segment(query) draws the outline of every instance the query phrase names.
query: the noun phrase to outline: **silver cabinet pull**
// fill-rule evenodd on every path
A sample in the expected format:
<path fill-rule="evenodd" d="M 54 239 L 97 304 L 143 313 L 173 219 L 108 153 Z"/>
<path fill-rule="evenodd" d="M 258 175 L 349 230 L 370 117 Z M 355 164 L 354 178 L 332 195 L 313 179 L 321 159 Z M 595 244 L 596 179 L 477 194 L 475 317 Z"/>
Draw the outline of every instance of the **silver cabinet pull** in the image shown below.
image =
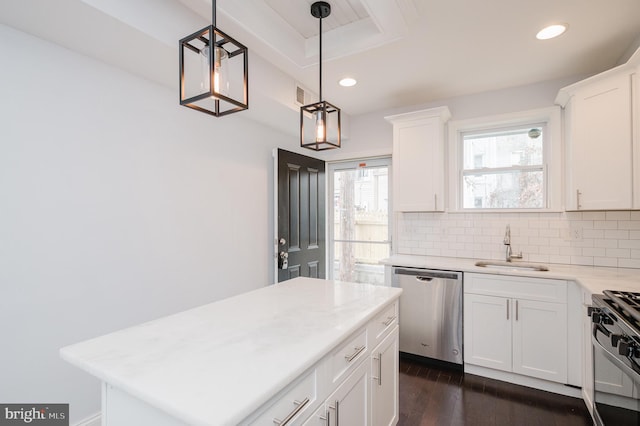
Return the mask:
<path fill-rule="evenodd" d="M 507 298 L 506 303 L 506 317 L 508 321 L 509 319 L 509 306 L 510 302 Z"/>
<path fill-rule="evenodd" d="M 416 276 L 416 280 L 422 282 L 429 282 L 433 280 L 433 277 L 420 276 Z"/>
<path fill-rule="evenodd" d="M 388 318 L 387 316 L 387 321 L 384 321 L 382 322 L 384 326 L 388 326 L 394 322 L 396 318 L 396 316 L 389 316 Z"/>
<path fill-rule="evenodd" d="M 434 193 L 434 210 L 437 210 L 437 193 Z"/>
<path fill-rule="evenodd" d="M 516 304 L 515 307 L 515 320 L 518 321 L 518 310 L 519 312 L 518 304 L 518 300 L 516 300 L 515 303 Z"/>
<path fill-rule="evenodd" d="M 380 352 L 379 351 L 378 355 L 373 357 L 373 359 L 378 361 L 378 377 L 372 376 L 372 379 L 377 380 L 379 386 L 382 386 L 382 359 L 382 353 Z"/>
<path fill-rule="evenodd" d="M 319 419 L 321 420 L 325 420 L 326 422 L 326 426 L 330 426 L 330 417 L 328 409 L 325 413 L 325 416 L 320 416 Z"/>
<path fill-rule="evenodd" d="M 335 412 L 336 426 L 339 426 L 339 400 L 336 400 L 335 403 L 335 407 L 333 406 L 329 406 L 329 408 L 335 410 Z"/>
<path fill-rule="evenodd" d="M 294 403 L 297 407 L 291 412 L 289 414 L 285 419 L 281 420 L 274 418 L 273 423 L 280 426 L 286 426 L 310 401 L 307 396 L 303 401 L 294 401 Z"/>
<path fill-rule="evenodd" d="M 354 348 L 355 350 L 355 352 L 353 354 L 349 355 L 345 355 L 345 360 L 346 358 L 347 362 L 350 362 L 360 354 L 366 347 L 365 345 L 362 346 Z"/>
<path fill-rule="evenodd" d="M 579 189 L 577 190 L 576 191 L 577 207 L 578 211 L 582 207 L 580 202 L 580 198 L 582 194 L 580 190 Z"/>

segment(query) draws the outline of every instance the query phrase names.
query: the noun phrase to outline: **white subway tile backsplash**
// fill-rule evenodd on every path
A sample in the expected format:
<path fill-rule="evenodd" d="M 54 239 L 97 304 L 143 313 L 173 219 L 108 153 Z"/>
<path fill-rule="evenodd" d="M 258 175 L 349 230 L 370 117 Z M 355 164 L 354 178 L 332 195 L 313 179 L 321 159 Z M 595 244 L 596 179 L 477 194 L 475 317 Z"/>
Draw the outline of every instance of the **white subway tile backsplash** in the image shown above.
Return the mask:
<path fill-rule="evenodd" d="M 398 213 L 396 230 L 398 237 L 396 252 L 400 254 L 412 254 L 491 259 L 502 259 L 504 255 L 503 237 L 507 223 L 511 228 L 511 239 L 514 252 L 522 251 L 525 260 L 540 262 L 603 266 L 640 268 L 640 212 L 620 211 L 600 212 L 526 213 Z"/>
<path fill-rule="evenodd" d="M 617 229 L 617 221 L 604 221 L 606 220 L 599 221 L 601 220 L 597 220 L 595 221 L 594 222 L 594 229 Z"/>
<path fill-rule="evenodd" d="M 617 230 L 605 230 L 605 234 L 604 238 L 607 239 L 615 239 L 619 240 L 624 239 L 629 239 L 629 235 L 630 235 L 628 230 L 619 230 L 615 229 Z"/>
<path fill-rule="evenodd" d="M 640 220 L 632 220 L 630 221 L 618 221 L 618 229 L 640 230 Z"/>
<path fill-rule="evenodd" d="M 631 212 L 629 211 L 607 211 L 606 214 L 606 219 L 607 221 L 612 220 L 630 220 Z"/>
<path fill-rule="evenodd" d="M 582 215 L 582 219 L 587 220 L 605 220 L 606 218 L 606 212 L 583 212 Z"/>
<path fill-rule="evenodd" d="M 617 267 L 618 265 L 618 259 L 616 258 L 600 257 L 594 257 L 594 266 L 613 267 Z"/>
<path fill-rule="evenodd" d="M 618 262 L 618 267 L 631 268 L 640 268 L 640 259 L 619 259 Z"/>

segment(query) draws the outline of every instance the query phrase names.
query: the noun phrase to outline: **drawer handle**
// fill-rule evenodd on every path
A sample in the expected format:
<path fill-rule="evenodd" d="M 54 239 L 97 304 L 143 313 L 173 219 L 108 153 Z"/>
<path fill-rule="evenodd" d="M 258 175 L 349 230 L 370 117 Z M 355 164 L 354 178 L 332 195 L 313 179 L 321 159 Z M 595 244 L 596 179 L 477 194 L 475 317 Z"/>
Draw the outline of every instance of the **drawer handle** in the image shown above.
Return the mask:
<path fill-rule="evenodd" d="M 308 397 L 307 397 L 302 401 L 294 401 L 294 404 L 298 406 L 283 420 L 280 420 L 276 418 L 273 419 L 273 423 L 277 425 L 284 426 L 288 424 L 309 402 L 310 401 Z"/>
<path fill-rule="evenodd" d="M 388 326 L 394 322 L 396 318 L 396 316 L 389 316 L 391 317 L 387 317 L 387 321 L 384 321 L 382 322 L 384 326 Z"/>
<path fill-rule="evenodd" d="M 350 362 L 358 356 L 366 347 L 365 345 L 362 346 L 354 348 L 355 350 L 355 352 L 353 354 L 349 355 L 345 355 L 345 360 L 346 358 L 347 362 Z"/>

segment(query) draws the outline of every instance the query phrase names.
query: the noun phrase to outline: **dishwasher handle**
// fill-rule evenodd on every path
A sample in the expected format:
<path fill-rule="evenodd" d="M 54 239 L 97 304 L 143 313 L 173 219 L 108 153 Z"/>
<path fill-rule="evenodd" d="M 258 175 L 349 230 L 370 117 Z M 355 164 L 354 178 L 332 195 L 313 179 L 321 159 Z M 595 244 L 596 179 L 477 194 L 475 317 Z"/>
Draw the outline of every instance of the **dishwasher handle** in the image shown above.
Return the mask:
<path fill-rule="evenodd" d="M 446 271 L 434 270 L 422 269 L 398 268 L 394 268 L 393 273 L 397 275 L 405 275 L 414 276 L 421 281 L 430 281 L 430 279 L 437 278 L 457 280 L 461 279 L 461 272 Z"/>

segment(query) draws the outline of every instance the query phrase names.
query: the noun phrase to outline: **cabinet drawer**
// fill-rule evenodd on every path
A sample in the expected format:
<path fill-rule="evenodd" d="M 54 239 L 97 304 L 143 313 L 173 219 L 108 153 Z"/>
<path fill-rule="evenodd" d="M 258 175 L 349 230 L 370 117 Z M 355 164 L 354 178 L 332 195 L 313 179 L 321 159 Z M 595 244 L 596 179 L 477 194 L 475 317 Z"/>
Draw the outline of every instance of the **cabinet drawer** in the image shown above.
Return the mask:
<path fill-rule="evenodd" d="M 375 340 L 371 345 L 374 346 L 382 340 L 386 335 L 398 322 L 398 302 L 397 300 L 387 307 L 370 322 L 370 336 Z"/>
<path fill-rule="evenodd" d="M 367 341 L 367 329 L 365 328 L 360 330 L 353 335 L 342 344 L 333 352 L 330 358 L 331 369 L 332 373 L 332 382 L 334 383 L 340 380 L 358 364 L 368 352 Z"/>
<path fill-rule="evenodd" d="M 301 424 L 301 420 L 305 419 L 312 408 L 318 407 L 314 404 L 317 398 L 317 370 L 314 369 L 291 387 L 285 390 L 283 395 L 279 396 L 275 402 L 269 408 L 256 418 L 249 423 L 253 425 L 290 425 Z"/>
<path fill-rule="evenodd" d="M 563 280 L 513 276 L 469 273 L 464 276 L 464 293 L 477 294 L 534 300 L 562 303 L 566 303 L 567 297 L 567 282 Z"/>

